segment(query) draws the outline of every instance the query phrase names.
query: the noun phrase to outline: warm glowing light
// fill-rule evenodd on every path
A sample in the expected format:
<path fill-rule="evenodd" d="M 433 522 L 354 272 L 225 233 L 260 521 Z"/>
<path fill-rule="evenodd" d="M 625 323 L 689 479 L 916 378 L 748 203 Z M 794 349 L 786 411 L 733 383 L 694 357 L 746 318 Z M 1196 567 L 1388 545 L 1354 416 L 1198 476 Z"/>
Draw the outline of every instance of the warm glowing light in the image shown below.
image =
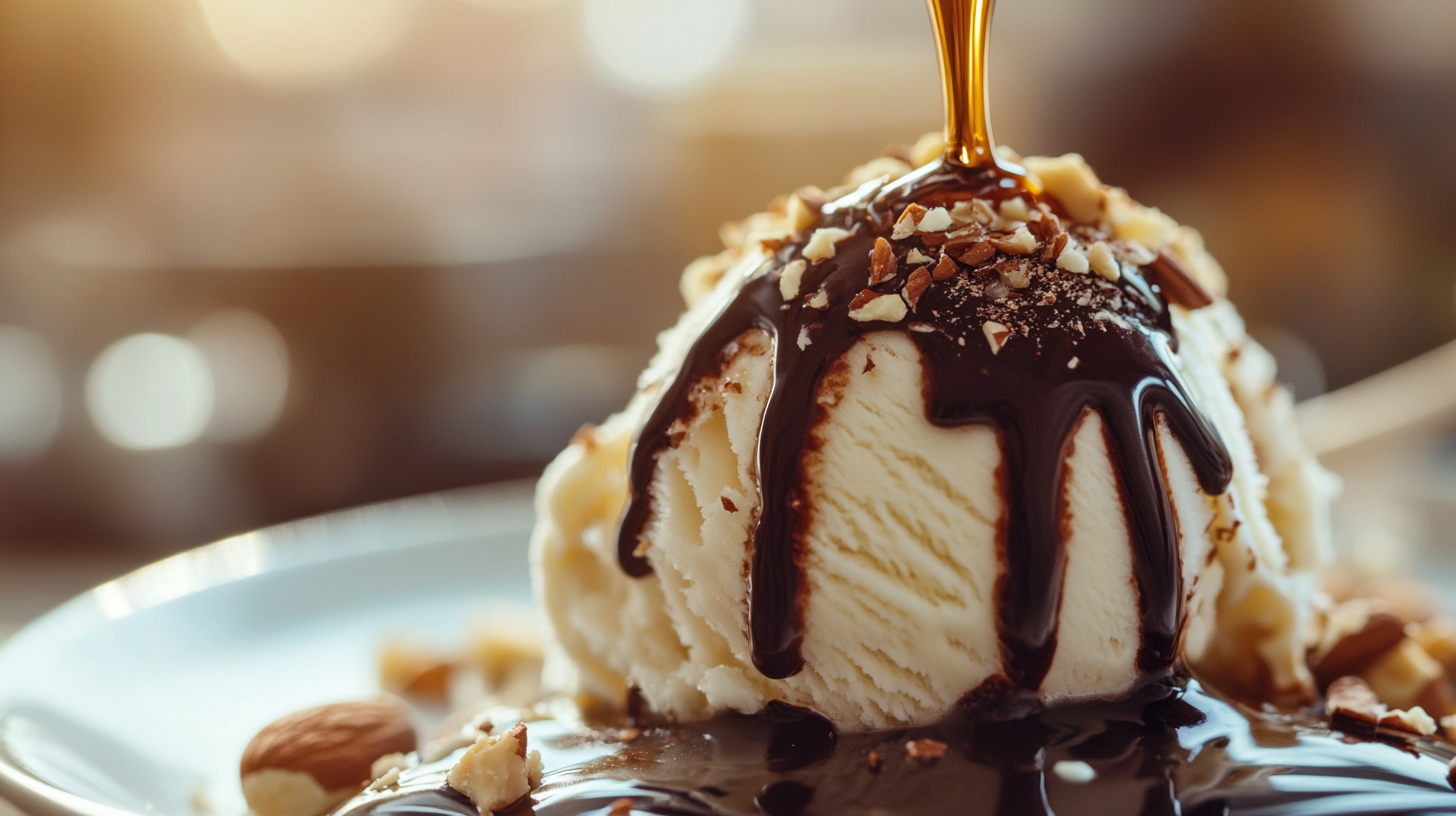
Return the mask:
<path fill-rule="evenodd" d="M 46 450 L 58 429 L 61 413 L 61 378 L 55 356 L 44 340 L 31 332 L 16 327 L 0 326 L 0 461 L 21 462 L 34 459 Z"/>
<path fill-rule="evenodd" d="M 465 0 L 471 4 L 489 9 L 510 12 L 521 12 L 532 11 L 562 4 L 562 0 Z"/>
<path fill-rule="evenodd" d="M 414 8 L 415 0 L 198 0 L 208 30 L 224 55 L 237 66 L 257 78 L 284 83 L 307 83 L 325 81 L 356 71 L 390 50 L 400 37 Z"/>
<path fill-rule="evenodd" d="M 649 94 L 665 94 L 683 91 L 701 82 L 730 57 L 749 27 L 751 8 L 749 0 L 586 0 L 583 10 L 583 30 L 589 49 L 606 76 L 630 91 Z"/>
<path fill-rule="evenodd" d="M 214 388 L 212 376 L 203 354 L 191 343 L 178 337 L 151 333 L 130 336 L 108 347 L 95 361 L 86 380 L 86 403 L 93 422 L 104 437 L 117 446 L 137 450 L 159 449 L 185 445 L 200 437 L 212 417 Z"/>
<path fill-rule="evenodd" d="M 244 440 L 259 436 L 271 428 L 283 410 L 289 385 L 289 356 L 283 337 L 271 323 L 256 313 L 240 310 L 227 310 L 210 315 L 197 325 L 189 337 L 205 358 L 211 371 L 215 397 L 212 417 L 205 434 L 208 438 L 226 441 Z"/>

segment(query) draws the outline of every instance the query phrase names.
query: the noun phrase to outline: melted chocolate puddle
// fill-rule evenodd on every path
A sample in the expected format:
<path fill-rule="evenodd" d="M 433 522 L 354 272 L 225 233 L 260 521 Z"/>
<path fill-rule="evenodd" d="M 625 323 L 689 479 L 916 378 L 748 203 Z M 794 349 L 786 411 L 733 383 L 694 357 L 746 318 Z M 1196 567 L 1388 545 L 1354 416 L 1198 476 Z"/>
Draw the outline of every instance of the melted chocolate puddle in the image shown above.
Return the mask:
<path fill-rule="evenodd" d="M 998 476 L 1004 500 L 997 622 L 1005 675 L 1020 689 L 1037 690 L 1049 668 L 1055 649 L 1064 565 L 1062 491 L 1067 442 L 1086 411 L 1100 412 L 1125 501 L 1143 629 L 1137 667 L 1152 674 L 1171 667 L 1182 619 L 1177 530 L 1156 448 L 1156 418 L 1163 417 L 1188 454 L 1206 494 L 1222 494 L 1231 478 L 1231 464 L 1217 433 L 1193 405 L 1172 361 L 1176 342 L 1161 291 L 1134 272 L 1112 284 L 1094 275 L 1061 272 L 1035 255 L 997 255 L 929 287 L 910 316 L 897 324 L 851 320 L 849 303 L 870 285 L 871 253 L 878 237 L 889 240 L 896 220 L 911 202 L 934 208 L 976 198 L 1002 200 L 1030 193 L 999 173 L 941 161 L 879 192 L 871 191 L 825 207 L 821 225 L 853 232 L 836 246 L 836 257 L 808 266 L 797 299 L 785 304 L 776 273 L 802 253 L 803 243 L 784 247 L 737 291 L 697 341 L 633 444 L 629 468 L 631 494 L 618 535 L 621 568 L 639 578 L 652 570 L 639 548 L 652 512 L 649 488 L 660 453 L 674 444 L 675 422 L 692 415 L 691 387 L 718 372 L 725 353 L 744 333 L 761 329 L 773 339 L 774 372 L 757 448 L 759 511 L 752 533 L 750 621 L 754 665 L 768 678 L 787 678 L 802 669 L 804 576 L 798 563 L 813 511 L 805 491 L 803 462 L 826 412 L 815 400 L 825 373 L 868 331 L 903 331 L 922 352 L 926 419 L 939 427 L 987 424 L 998 431 L 1003 464 Z M 899 271 L 872 291 L 899 293 L 918 265 L 905 262 L 911 248 L 938 259 L 936 235 L 892 242 Z M 997 267 L 1024 262 L 1032 282 L 1018 291 L 998 285 Z M 993 353 L 982 326 L 991 319 L 1013 330 L 1004 347 Z M 821 289 L 829 296 L 827 309 L 810 308 L 807 296 Z"/>
<path fill-rule="evenodd" d="M 545 753 L 547 771 L 542 788 L 502 813 L 512 816 L 604 813 L 625 798 L 632 812 L 668 816 L 796 815 L 961 816 L 1237 816 L 1456 813 L 1456 794 L 1446 780 L 1449 745 L 1370 731 L 1342 733 L 1311 713 L 1279 714 L 1240 707 L 1214 696 L 1193 681 L 1163 681 L 1118 701 L 1086 702 L 1003 717 L 966 710 L 925 728 L 837 736 L 833 741 L 809 740 L 796 759 L 786 755 L 784 733 L 817 718 L 806 712 L 782 723 L 767 716 L 726 717 L 704 723 L 647 730 L 629 746 L 601 744 L 584 759 L 571 760 L 556 745 L 582 744 L 579 734 L 550 735 L 551 722 L 530 723 L 530 740 Z M 479 816 L 467 798 L 442 785 L 453 759 L 404 773 L 399 791 L 366 794 L 340 810 L 337 816 Z M 947 744 L 945 756 L 925 763 L 905 757 L 907 741 L 930 738 Z M 1062 762 L 1085 762 L 1096 776 L 1080 783 L 1057 767 Z"/>

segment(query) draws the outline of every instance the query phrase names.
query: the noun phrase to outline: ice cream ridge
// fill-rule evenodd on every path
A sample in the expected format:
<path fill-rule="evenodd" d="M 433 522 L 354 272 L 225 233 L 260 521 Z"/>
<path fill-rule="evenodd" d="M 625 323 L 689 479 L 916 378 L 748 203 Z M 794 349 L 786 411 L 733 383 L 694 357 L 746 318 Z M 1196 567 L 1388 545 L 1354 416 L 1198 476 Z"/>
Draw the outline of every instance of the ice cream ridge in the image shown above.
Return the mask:
<path fill-rule="evenodd" d="M 1225 293 L 1225 277 L 1195 231 L 1103 184 L 1079 156 L 1022 159 L 953 128 L 853 170 L 842 188 L 800 190 L 725 232 L 726 250 L 689 266 L 681 284 L 689 309 L 669 332 L 627 410 L 580 434 L 541 481 L 535 554 L 539 595 L 587 693 L 620 702 L 631 688 L 651 710 L 680 721 L 761 709 L 774 700 L 819 711 L 843 729 L 876 729 L 930 723 L 968 699 L 1027 694 L 1047 702 L 1113 696 L 1185 668 L 1244 698 L 1288 702 L 1313 699 L 1305 657 L 1316 575 L 1326 552 L 1329 478 L 1299 444 L 1289 395 L 1274 382 L 1272 359 L 1248 337 Z M 985 103 L 950 93 L 952 124 Z"/>

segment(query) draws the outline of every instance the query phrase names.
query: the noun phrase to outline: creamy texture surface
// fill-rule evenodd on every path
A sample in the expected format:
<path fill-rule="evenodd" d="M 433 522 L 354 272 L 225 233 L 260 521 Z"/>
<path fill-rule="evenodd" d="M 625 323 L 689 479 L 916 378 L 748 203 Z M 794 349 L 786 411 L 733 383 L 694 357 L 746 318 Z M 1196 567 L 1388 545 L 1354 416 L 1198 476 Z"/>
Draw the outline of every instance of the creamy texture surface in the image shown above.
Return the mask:
<path fill-rule="evenodd" d="M 926 420 L 923 350 L 900 325 L 863 333 L 818 381 L 817 401 L 823 414 L 805 456 L 800 501 L 812 506 L 798 555 L 802 579 L 802 671 L 772 680 L 754 665 L 749 609 L 753 526 L 760 513 L 756 451 L 774 376 L 775 348 L 767 332 L 751 330 L 731 339 L 719 367 L 691 384 L 690 405 L 673 428 L 673 444 L 656 454 L 642 543 L 651 574 L 633 578 L 617 567 L 616 526 L 628 497 L 628 451 L 698 340 L 782 242 L 808 239 L 791 206 L 746 221 L 735 247 L 689 268 L 683 286 L 690 307 L 641 380 L 639 394 L 627 410 L 579 436 L 542 479 L 535 549 L 537 590 L 585 691 L 616 702 L 634 685 L 653 709 L 686 720 L 726 710 L 757 712 L 771 699 L 814 708 L 845 728 L 878 728 L 934 721 L 987 680 L 1008 673 L 1007 649 L 998 636 L 998 600 L 1007 557 L 996 533 L 1007 510 L 998 472 L 1005 464 L 993 426 L 942 427 Z M 1221 495 L 1209 496 L 1179 435 L 1160 422 L 1154 448 L 1176 521 L 1180 597 L 1177 642 L 1190 663 L 1230 690 L 1278 699 L 1300 699 L 1310 688 L 1302 657 L 1314 571 L 1321 561 L 1329 480 L 1297 445 L 1288 397 L 1273 383 L 1271 360 L 1247 338 L 1233 308 L 1222 299 L 1204 309 L 1172 308 L 1176 375 L 1226 448 L 1233 480 Z M 1065 564 L 1049 662 L 1032 680 L 1047 700 L 1117 694 L 1137 684 L 1146 628 L 1127 513 L 1104 415 L 1088 413 L 1069 435 L 1063 484 L 1062 542 Z M 1097 183 L 1079 158 L 1027 160 L 1071 223 L 1095 223 L 1105 233 L 1175 259 L 1207 290 L 1222 292 L 1221 274 L 1193 232 Z M 1085 275 L 1066 279 L 1092 294 L 1110 288 Z M 911 168 L 882 160 L 870 169 L 894 176 Z"/>

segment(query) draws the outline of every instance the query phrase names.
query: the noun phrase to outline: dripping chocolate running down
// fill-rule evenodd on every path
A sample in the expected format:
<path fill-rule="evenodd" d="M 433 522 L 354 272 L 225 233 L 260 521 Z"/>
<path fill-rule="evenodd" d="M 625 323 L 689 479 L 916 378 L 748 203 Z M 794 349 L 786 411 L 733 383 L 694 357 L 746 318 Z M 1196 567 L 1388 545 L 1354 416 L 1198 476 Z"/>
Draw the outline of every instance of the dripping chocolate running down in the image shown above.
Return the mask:
<path fill-rule="evenodd" d="M 940 237 L 893 240 L 896 224 L 917 210 L 971 211 L 973 200 L 998 202 L 1032 193 L 1008 175 L 942 160 L 887 187 L 825 207 L 820 228 L 845 231 L 832 258 L 810 265 L 798 285 L 803 292 L 825 291 L 828 303 L 817 309 L 800 296 L 785 302 L 780 285 L 784 268 L 803 257 L 804 240 L 783 247 L 754 272 L 700 336 L 638 436 L 629 465 L 631 495 L 617 544 L 625 571 L 639 577 L 651 568 L 637 550 L 651 509 L 650 488 L 659 452 L 672 445 L 673 427 L 690 412 L 689 389 L 715 373 L 729 344 L 754 328 L 772 337 L 773 380 L 759 433 L 756 467 L 759 514 L 753 527 L 749 617 L 754 664 L 769 679 L 787 678 L 802 668 L 801 543 L 809 502 L 801 489 L 805 451 L 816 424 L 830 421 L 817 402 L 821 378 L 866 332 L 897 330 L 913 339 L 924 362 L 926 420 L 944 428 L 983 422 L 996 428 L 1004 461 L 997 484 L 1007 507 L 997 533 L 1005 569 L 997 587 L 997 621 L 1008 677 L 1019 688 L 1036 691 L 1050 668 L 1062 582 L 1063 470 L 1069 440 L 1087 409 L 1101 413 L 1125 505 L 1142 619 L 1138 669 L 1152 674 L 1170 667 L 1181 619 L 1177 529 L 1157 459 L 1156 419 L 1166 419 L 1194 463 L 1200 485 L 1208 495 L 1222 494 L 1230 479 L 1231 464 L 1218 436 L 1193 404 L 1170 359 L 1177 343 L 1161 289 L 1130 270 L 1115 281 L 1058 271 L 1055 244 L 1067 244 L 1060 217 L 1047 206 L 1032 218 L 1042 245 L 1031 252 L 994 252 L 978 266 L 956 261 L 999 239 L 974 218 L 945 234 L 937 267 L 906 262 L 912 250 L 929 259 Z M 894 322 L 853 319 L 853 304 L 876 294 L 915 302 L 911 315 Z M 1011 334 L 1003 345 L 984 338 L 985 317 L 1007 298 L 1028 304 L 1003 324 Z"/>

